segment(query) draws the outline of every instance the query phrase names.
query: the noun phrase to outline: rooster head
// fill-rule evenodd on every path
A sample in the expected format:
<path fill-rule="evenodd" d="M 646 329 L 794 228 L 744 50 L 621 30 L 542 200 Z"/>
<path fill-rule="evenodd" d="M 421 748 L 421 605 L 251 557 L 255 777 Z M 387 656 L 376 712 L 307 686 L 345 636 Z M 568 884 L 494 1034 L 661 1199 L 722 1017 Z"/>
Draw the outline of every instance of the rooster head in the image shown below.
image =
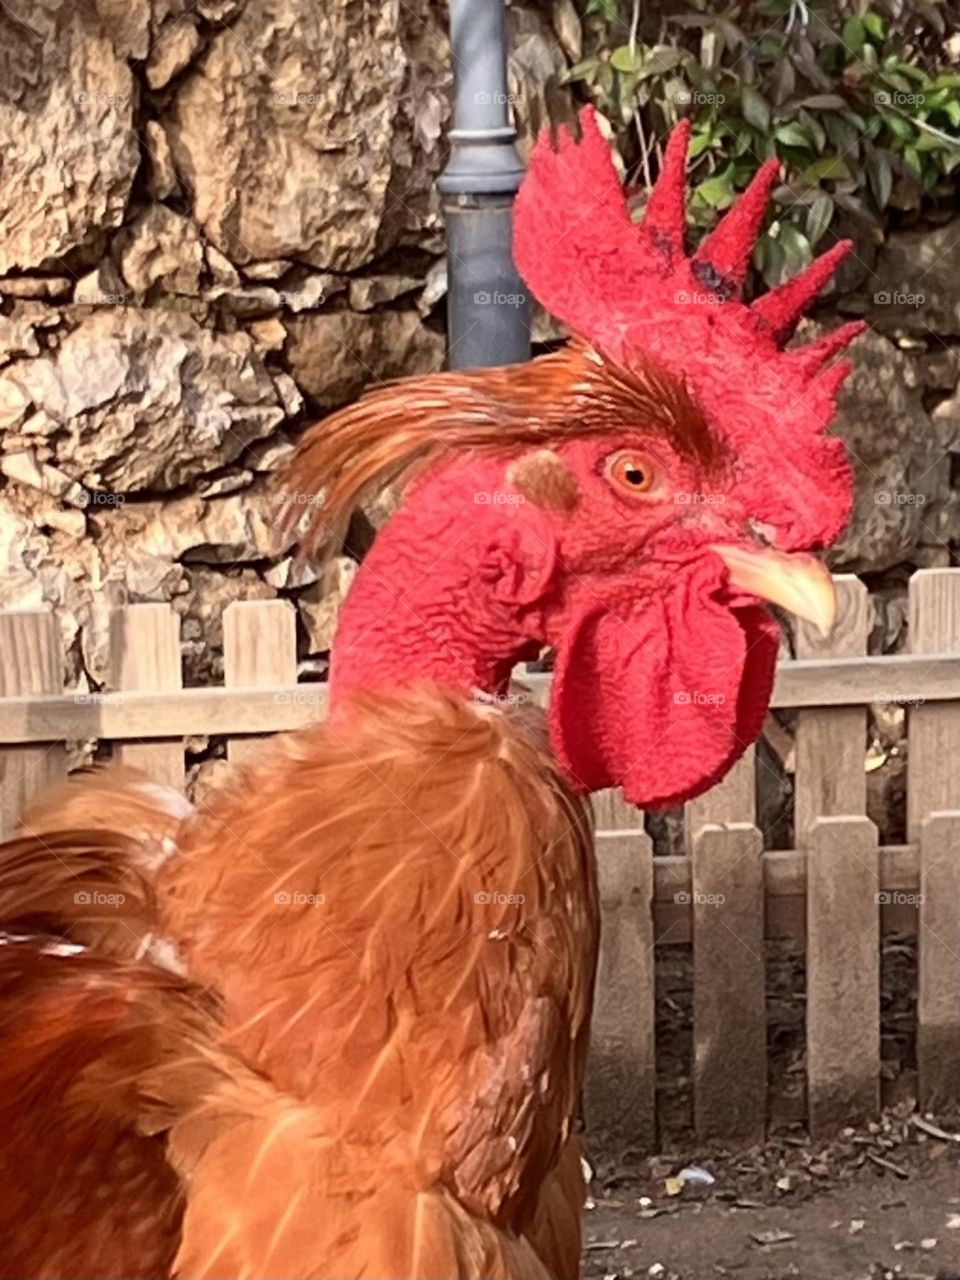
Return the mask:
<path fill-rule="evenodd" d="M 770 603 L 830 629 L 834 607 L 831 577 L 811 552 L 829 545 L 847 523 L 853 483 L 842 442 L 825 434 L 848 364 L 830 362 L 863 326 L 848 324 L 812 346 L 783 350 L 799 318 L 851 245 L 839 243 L 795 277 L 748 306 L 738 297 L 777 166 L 769 161 L 692 257 L 684 250 L 684 180 L 688 127 L 675 129 L 641 223 L 633 223 L 607 145 L 589 108 L 581 116 L 581 138 L 541 136 L 515 206 L 515 259 L 530 289 L 575 335 L 563 349 L 522 365 L 431 374 L 384 385 L 310 430 L 298 449 L 287 488 L 326 496 L 305 537 L 308 548 L 322 541 L 371 486 L 407 479 L 404 502 L 368 555 L 344 609 L 335 645 L 332 678 L 335 704 L 348 704 L 351 690 L 428 681 L 495 696 L 504 693 L 512 665 L 550 645 L 556 657 L 549 718 L 553 751 L 573 783 L 585 791 L 619 786 L 629 801 L 648 807 L 675 805 L 714 784 L 758 735 L 768 705 L 779 641 Z"/>

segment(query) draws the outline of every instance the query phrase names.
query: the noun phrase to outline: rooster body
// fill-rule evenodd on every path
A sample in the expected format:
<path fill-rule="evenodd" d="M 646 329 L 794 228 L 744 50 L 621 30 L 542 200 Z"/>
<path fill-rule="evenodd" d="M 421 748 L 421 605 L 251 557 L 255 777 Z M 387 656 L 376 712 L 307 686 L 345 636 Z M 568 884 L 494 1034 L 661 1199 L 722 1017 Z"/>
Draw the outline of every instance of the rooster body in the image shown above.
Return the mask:
<path fill-rule="evenodd" d="M 768 165 L 690 260 L 683 251 L 684 126 L 673 135 L 642 226 L 631 223 L 606 145 L 587 112 L 581 141 L 541 139 L 517 205 L 517 263 L 541 300 L 577 332 L 565 349 L 512 368 L 428 375 L 379 388 L 304 435 L 287 486 L 326 499 L 304 535 L 307 550 L 328 543 L 357 501 L 377 483 L 405 483 L 405 500 L 362 564 L 337 628 L 327 722 L 269 747 L 195 814 L 149 783 L 129 778 L 66 786 L 0 853 L 0 1022 L 1 1224 L 4 1275 L 39 1278 L 174 1276 L 186 1280 L 572 1280 L 578 1273 L 582 1180 L 574 1130 L 586 1056 L 599 927 L 595 869 L 584 794 L 614 785 L 639 806 L 675 805 L 711 786 L 758 735 L 768 704 L 779 637 L 768 602 L 828 625 L 834 604 L 829 574 L 807 553 L 837 536 L 850 508 L 850 472 L 840 443 L 824 435 L 845 366 L 825 367 L 858 326 L 796 351 L 782 351 L 793 324 L 845 250 L 840 246 L 749 308 L 737 296 L 775 170 Z M 547 729 L 506 695 L 512 667 L 550 645 L 556 656 Z"/>
<path fill-rule="evenodd" d="M 90 937 L 90 903 L 141 887 L 140 936 L 129 930 L 129 914 L 101 927 L 95 945 L 114 965 L 13 944 L 0 949 L 11 995 L 5 1097 L 17 1099 L 17 1133 L 64 1133 L 60 1186 L 44 1186 L 46 1161 L 38 1161 L 36 1186 L 13 1166 L 6 1187 L 21 1181 L 21 1199 L 0 1196 L 0 1232 L 16 1240 L 25 1206 L 53 1194 L 64 1209 L 63 1241 L 48 1218 L 41 1237 L 20 1234 L 24 1267 L 11 1275 L 76 1276 L 96 1257 L 104 1275 L 218 1277 L 575 1276 L 583 1186 L 573 1128 L 586 1051 L 596 950 L 596 896 L 587 813 L 557 771 L 532 715 L 418 689 L 414 696 L 367 700 L 351 731 L 320 726 L 280 744 L 201 813 L 171 828 L 166 808 L 150 817 L 150 793 L 134 778 L 125 785 L 136 836 L 106 840 L 108 853 L 89 866 L 89 850 L 105 844 L 102 830 L 62 828 L 65 820 L 95 810 L 81 785 L 26 822 L 44 835 L 21 840 L 16 885 L 8 874 L 4 916 L 12 926 Z M 136 961 L 147 939 L 166 942 L 192 983 Z M 216 990 L 217 1010 L 184 1030 L 179 1009 Z M 24 1052 L 34 1033 L 18 1027 L 26 1015 L 43 1028 L 43 1071 Z M 59 901 L 49 888 L 50 851 L 69 866 Z M 175 849 L 155 872 L 151 850 L 165 841 Z M 76 1238 L 74 1218 L 97 1239 Z M 65 1086 L 69 1102 L 50 1108 Z"/>

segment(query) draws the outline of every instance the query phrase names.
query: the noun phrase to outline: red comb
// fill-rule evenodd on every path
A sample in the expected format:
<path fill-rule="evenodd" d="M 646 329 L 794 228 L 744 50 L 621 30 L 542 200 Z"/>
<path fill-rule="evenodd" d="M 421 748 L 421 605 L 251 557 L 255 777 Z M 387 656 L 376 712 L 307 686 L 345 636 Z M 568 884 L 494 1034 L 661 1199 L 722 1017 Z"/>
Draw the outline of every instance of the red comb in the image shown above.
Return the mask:
<path fill-rule="evenodd" d="M 817 503 L 806 497 L 807 512 L 796 499 L 796 539 L 808 545 L 831 540 L 850 506 L 850 477 L 837 442 L 822 438 L 847 366 L 823 367 L 865 327 L 850 323 L 807 347 L 783 351 L 800 318 L 853 245 L 841 240 L 791 279 L 748 305 L 741 301 L 742 286 L 779 165 L 769 159 L 691 257 L 685 251 L 685 172 L 690 123 L 678 124 L 667 142 L 661 171 L 639 224 L 632 223 L 621 184 L 592 107 L 583 109 L 578 143 L 563 129 L 555 148 L 546 130 L 538 141 L 515 205 L 514 258 L 522 276 L 543 305 L 599 351 L 629 365 L 639 354 L 653 357 L 685 379 L 703 406 L 711 429 L 753 458 L 766 451 L 765 465 L 776 468 L 779 460 L 793 458 L 833 510 L 815 510 Z"/>

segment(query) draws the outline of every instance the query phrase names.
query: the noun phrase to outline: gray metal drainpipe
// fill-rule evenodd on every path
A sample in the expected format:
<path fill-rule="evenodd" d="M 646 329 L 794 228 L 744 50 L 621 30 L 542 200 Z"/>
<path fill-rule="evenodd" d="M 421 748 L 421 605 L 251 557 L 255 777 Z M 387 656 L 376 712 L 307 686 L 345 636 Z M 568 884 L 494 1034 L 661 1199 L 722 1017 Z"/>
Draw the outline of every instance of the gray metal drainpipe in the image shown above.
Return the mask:
<path fill-rule="evenodd" d="M 450 0 L 450 19 L 455 91 L 450 160 L 436 185 L 443 198 L 448 258 L 448 363 L 451 368 L 468 368 L 526 361 L 530 357 L 529 298 L 512 262 L 511 239 L 513 198 L 524 172 L 515 144 L 516 134 L 511 122 L 506 73 L 507 44 L 504 0 Z"/>

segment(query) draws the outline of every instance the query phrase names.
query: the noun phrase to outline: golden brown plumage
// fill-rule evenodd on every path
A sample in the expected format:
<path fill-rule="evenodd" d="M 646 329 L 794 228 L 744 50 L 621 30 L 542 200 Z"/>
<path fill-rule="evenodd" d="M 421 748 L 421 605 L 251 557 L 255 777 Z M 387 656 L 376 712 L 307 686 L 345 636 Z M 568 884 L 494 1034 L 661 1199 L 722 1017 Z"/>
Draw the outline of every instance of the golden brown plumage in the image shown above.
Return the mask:
<path fill-rule="evenodd" d="M 150 845 L 160 832 L 177 847 L 131 904 L 133 955 L 146 934 L 172 939 L 192 987 L 144 962 L 97 961 L 111 992 L 148 987 L 162 1017 L 178 1018 L 188 991 L 209 990 L 218 1001 L 192 1024 L 189 1050 L 172 1054 L 149 1024 L 120 1072 L 101 1043 L 93 1114 L 77 1116 L 77 1135 L 87 1134 L 104 1108 L 128 1125 L 134 1145 L 124 1159 L 142 1162 L 142 1222 L 152 1222 L 151 1267 L 162 1256 L 184 1203 L 173 1274 L 188 1277 L 561 1277 L 576 1275 L 582 1178 L 571 1134 L 583 1072 L 595 951 L 595 904 L 588 818 L 553 768 L 534 717 L 426 688 L 367 700 L 351 715 L 276 744 L 194 818 L 173 827 L 141 810 L 139 833 Z M 81 874 L 94 858 L 97 831 L 51 833 L 57 817 L 49 808 L 27 862 L 38 885 L 61 859 Z M 33 924 L 116 954 L 122 949 L 64 893 Z M 45 1064 L 59 1091 L 87 1099 L 88 1058 L 60 1049 Z M 0 854 L 0 901 L 28 896 L 22 838 Z M 118 860 L 113 885 L 130 885 L 137 859 L 128 839 L 100 833 L 102 865 Z M 67 1276 L 53 1241 L 33 1240 L 27 1252 L 36 1275 Z M 28 1020 L 46 1007 L 48 989 L 13 982 L 9 997 Z M 45 1099 L 32 1094 L 20 1133 L 44 1126 Z M 84 1040 L 65 1004 L 58 1047 Z M 93 964 L 86 955 L 33 957 L 43 965 Z M 95 1176 L 73 1201 L 94 1214 Z M 69 791 L 63 814 L 92 816 Z M 159 1136 L 165 1134 L 166 1163 L 156 1168 Z M 76 1012 L 88 1021 L 89 994 Z M 0 947 L 0 959 L 24 948 Z"/>

